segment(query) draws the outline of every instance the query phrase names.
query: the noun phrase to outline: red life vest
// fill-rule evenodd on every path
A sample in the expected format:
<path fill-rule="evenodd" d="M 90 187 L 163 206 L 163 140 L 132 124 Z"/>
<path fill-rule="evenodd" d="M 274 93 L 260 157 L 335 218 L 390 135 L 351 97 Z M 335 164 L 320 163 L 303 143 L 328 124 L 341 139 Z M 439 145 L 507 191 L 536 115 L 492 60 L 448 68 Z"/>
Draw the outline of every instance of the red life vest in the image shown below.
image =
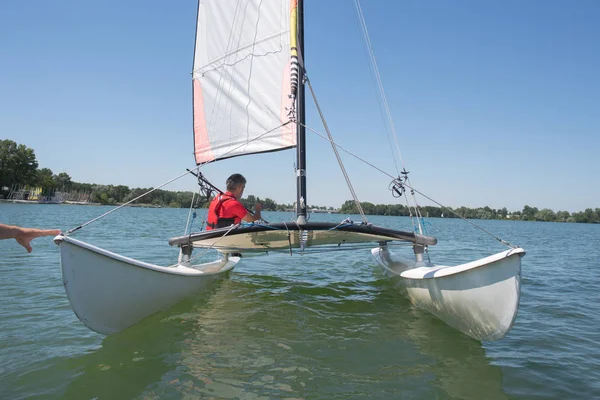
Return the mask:
<path fill-rule="evenodd" d="M 218 194 L 211 202 L 209 208 L 207 220 L 207 230 L 210 230 L 223 227 L 229 226 L 235 223 L 235 217 L 227 218 L 221 217 L 222 213 L 223 203 L 230 200 L 235 200 L 235 198 L 229 195 L 225 194 Z"/>

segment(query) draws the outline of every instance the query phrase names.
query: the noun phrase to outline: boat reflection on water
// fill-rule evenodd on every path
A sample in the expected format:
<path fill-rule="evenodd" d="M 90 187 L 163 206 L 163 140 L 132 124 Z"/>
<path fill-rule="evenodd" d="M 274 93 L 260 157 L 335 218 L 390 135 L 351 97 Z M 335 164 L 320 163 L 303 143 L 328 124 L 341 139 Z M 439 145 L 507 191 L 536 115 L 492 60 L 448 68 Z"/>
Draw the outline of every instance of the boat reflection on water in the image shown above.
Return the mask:
<path fill-rule="evenodd" d="M 416 308 L 412 308 L 409 312 L 411 316 L 407 322 L 405 332 L 412 340 L 421 353 L 429 357 L 431 361 L 425 371 L 430 373 L 435 377 L 431 383 L 443 390 L 446 395 L 452 398 L 469 399 L 483 399 L 496 400 L 509 398 L 502 387 L 503 377 L 501 368 L 492 364 L 492 360 L 487 357 L 482 343 L 468 337 L 448 326 L 434 316 Z"/>
<path fill-rule="evenodd" d="M 77 359 L 65 361 L 59 369 L 75 376 L 60 398 L 178 398 L 186 396 L 201 398 L 321 398 L 363 396 L 374 398 L 398 398 L 409 395 L 417 398 L 507 399 L 502 387 L 502 371 L 487 358 L 482 344 L 463 335 L 427 313 L 415 308 L 386 280 L 332 282 L 302 281 L 239 271 L 208 296 L 181 303 L 167 312 L 156 315 L 129 329 L 104 339 L 101 349 Z"/>
<path fill-rule="evenodd" d="M 197 297 L 186 300 L 168 310 L 154 315 L 134 326 L 121 332 L 105 337 L 99 349 L 81 357 L 67 360 L 52 368 L 73 376 L 59 398 L 64 399 L 120 399 L 153 398 L 151 393 L 158 386 L 169 386 L 161 384 L 164 380 L 168 381 L 172 373 L 176 374 L 182 348 L 187 336 L 193 331 L 191 324 L 186 324 L 184 319 L 174 320 L 175 317 L 190 314 L 198 304 L 205 304 L 212 293 L 205 293 Z"/>

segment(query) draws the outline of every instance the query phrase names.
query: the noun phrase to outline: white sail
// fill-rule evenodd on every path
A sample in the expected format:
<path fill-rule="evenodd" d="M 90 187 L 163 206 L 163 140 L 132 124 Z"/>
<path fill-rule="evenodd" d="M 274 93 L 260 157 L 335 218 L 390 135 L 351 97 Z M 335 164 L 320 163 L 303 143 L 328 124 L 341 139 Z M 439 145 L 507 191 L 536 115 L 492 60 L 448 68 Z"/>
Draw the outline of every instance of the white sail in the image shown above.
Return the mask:
<path fill-rule="evenodd" d="M 290 79 L 290 2 L 279 0 L 199 0 L 193 75 L 194 153 L 198 164 L 214 160 L 247 154 L 279 150 L 296 146 L 295 124 L 290 122 L 292 107 Z"/>

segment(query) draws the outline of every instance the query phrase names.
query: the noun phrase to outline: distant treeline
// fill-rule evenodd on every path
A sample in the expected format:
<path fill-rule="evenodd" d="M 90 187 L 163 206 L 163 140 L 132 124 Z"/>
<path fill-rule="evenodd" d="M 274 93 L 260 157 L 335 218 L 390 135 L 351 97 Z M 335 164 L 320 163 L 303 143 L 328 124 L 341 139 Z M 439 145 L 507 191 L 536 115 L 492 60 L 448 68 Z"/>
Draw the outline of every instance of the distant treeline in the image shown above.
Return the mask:
<path fill-rule="evenodd" d="M 49 168 L 38 169 L 38 164 L 33 150 L 10 140 L 0 140 L 0 198 L 5 198 L 16 187 L 31 187 L 42 188 L 42 195 L 49 197 L 57 192 L 74 194 L 82 193 L 89 202 L 111 205 L 126 203 L 148 191 L 153 188 L 137 188 L 131 189 L 127 186 L 102 185 L 74 182 L 67 173 L 54 174 Z M 455 213 L 467 219 L 509 219 L 535 221 L 593 223 L 600 223 L 600 208 L 593 209 L 589 208 L 584 211 L 571 214 L 566 211 L 555 212 L 549 209 L 539 209 L 525 205 L 524 210 L 510 213 L 506 208 L 494 209 L 487 207 L 473 208 L 461 207 L 452 210 L 430 206 L 420 207 L 422 215 L 426 217 L 435 217 L 456 218 Z M 156 190 L 132 203 L 164 207 L 189 208 L 192 201 L 193 193 L 188 191 L 178 191 Z M 397 204 L 390 205 L 361 202 L 362 207 L 367 215 L 409 216 L 409 209 L 405 206 Z M 263 199 L 250 195 L 241 202 L 250 209 L 258 202 L 263 203 L 263 209 L 269 211 L 285 211 L 295 208 L 290 204 L 279 204 L 269 198 Z M 358 214 L 354 201 L 347 200 L 338 211 L 342 214 Z M 195 202 L 197 207 L 205 207 L 209 204 L 206 198 L 197 198 Z M 333 207 L 309 206 L 309 209 L 329 210 L 334 211 Z"/>
<path fill-rule="evenodd" d="M 122 185 L 102 185 L 86 183 L 74 182 L 67 173 L 54 174 L 50 169 L 46 168 L 39 169 L 34 150 L 11 140 L 0 140 L 0 198 L 6 198 L 10 194 L 25 188 L 30 192 L 35 188 L 41 188 L 41 194 L 43 198 L 50 198 L 59 193 L 59 198 L 77 198 L 76 194 L 85 194 L 85 198 L 88 202 L 109 205 L 113 205 L 125 203 L 147 192 L 153 188 L 132 188 Z M 193 193 L 188 191 L 184 192 L 177 192 L 158 189 L 132 203 L 165 207 L 176 207 L 189 208 L 192 201 Z M 243 202 L 249 206 L 253 206 L 257 202 L 261 202 L 266 210 L 285 210 L 292 207 L 287 205 L 280 205 L 268 198 L 263 200 L 249 195 Z M 197 206 L 205 206 L 206 199 L 196 199 Z"/>
<path fill-rule="evenodd" d="M 430 206 L 419 207 L 422 216 L 430 217 L 458 218 L 457 214 L 462 217 L 469 219 L 509 219 L 529 221 L 566 222 L 589 223 L 600 223 L 600 208 L 593 209 L 589 208 L 584 211 L 571 214 L 567 211 L 560 211 L 556 212 L 550 209 L 545 208 L 540 210 L 536 207 L 532 207 L 525 205 L 522 211 L 509 212 L 506 208 L 498 209 L 493 209 L 487 206 L 476 208 L 461 207 L 457 208 L 445 208 Z M 396 204 L 390 205 L 361 202 L 361 205 L 366 215 L 372 215 L 409 216 L 410 212 L 407 206 Z M 353 200 L 347 200 L 340 209 L 340 213 L 345 214 L 354 214 L 359 213 Z"/>

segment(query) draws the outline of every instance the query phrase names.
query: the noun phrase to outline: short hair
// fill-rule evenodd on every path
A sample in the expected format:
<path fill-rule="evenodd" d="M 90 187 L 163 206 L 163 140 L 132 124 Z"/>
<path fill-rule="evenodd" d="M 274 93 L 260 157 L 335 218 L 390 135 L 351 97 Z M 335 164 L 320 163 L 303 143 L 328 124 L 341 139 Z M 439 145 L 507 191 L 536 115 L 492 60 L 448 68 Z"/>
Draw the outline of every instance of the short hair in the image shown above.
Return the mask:
<path fill-rule="evenodd" d="M 226 183 L 226 187 L 228 191 L 234 190 L 240 186 L 240 185 L 244 185 L 246 184 L 246 180 L 243 175 L 242 175 L 238 173 L 232 175 L 227 179 Z"/>

